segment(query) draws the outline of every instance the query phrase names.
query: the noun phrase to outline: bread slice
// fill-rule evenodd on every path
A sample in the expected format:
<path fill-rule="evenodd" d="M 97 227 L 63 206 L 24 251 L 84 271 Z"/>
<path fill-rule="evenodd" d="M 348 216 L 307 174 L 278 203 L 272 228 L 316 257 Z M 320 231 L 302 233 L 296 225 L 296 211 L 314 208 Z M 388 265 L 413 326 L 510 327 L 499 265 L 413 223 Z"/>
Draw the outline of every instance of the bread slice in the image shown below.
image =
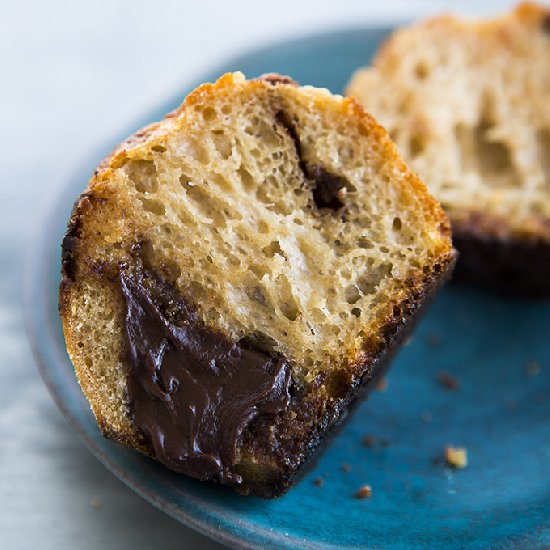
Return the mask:
<path fill-rule="evenodd" d="M 100 165 L 75 207 L 63 244 L 63 278 L 60 289 L 60 309 L 68 350 L 81 385 L 105 436 L 151 455 L 178 472 L 234 486 L 238 491 L 272 498 L 284 492 L 307 457 L 344 414 L 360 388 L 379 373 L 382 362 L 423 303 L 448 274 L 454 258 L 447 220 L 439 205 L 400 158 L 385 131 L 351 99 L 331 95 L 327 90 L 298 86 L 288 78 L 271 75 L 254 81 L 234 72 L 195 90 L 176 111 L 127 140 Z"/>
<path fill-rule="evenodd" d="M 399 30 L 381 47 L 371 66 L 357 71 L 347 87 L 347 93 L 353 96 L 386 127 L 411 169 L 417 172 L 443 206 L 451 221 L 454 243 L 461 255 L 456 275 L 508 292 L 537 295 L 550 295 L 550 108 L 550 10 L 524 3 L 509 14 L 493 20 L 474 22 L 443 16 Z"/>

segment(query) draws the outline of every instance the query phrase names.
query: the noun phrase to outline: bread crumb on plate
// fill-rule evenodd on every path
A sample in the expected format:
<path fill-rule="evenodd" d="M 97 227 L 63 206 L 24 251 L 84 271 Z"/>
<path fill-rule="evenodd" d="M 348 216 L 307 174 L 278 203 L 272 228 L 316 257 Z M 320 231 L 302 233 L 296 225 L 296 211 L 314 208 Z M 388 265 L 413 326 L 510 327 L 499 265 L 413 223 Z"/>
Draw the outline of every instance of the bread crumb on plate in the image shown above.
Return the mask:
<path fill-rule="evenodd" d="M 525 365 L 525 369 L 528 375 L 529 376 L 533 377 L 538 375 L 539 374 L 541 370 L 541 366 L 539 362 L 535 361 L 530 361 Z"/>
<path fill-rule="evenodd" d="M 371 498 L 372 496 L 372 489 L 370 485 L 362 485 L 357 491 L 354 496 L 354 497 L 358 499 L 362 499 Z"/>
<path fill-rule="evenodd" d="M 448 466 L 459 469 L 464 469 L 468 464 L 468 460 L 467 449 L 463 447 L 457 447 L 447 446 L 445 450 L 445 459 Z"/>
<path fill-rule="evenodd" d="M 437 373 L 437 379 L 441 386 L 447 389 L 451 390 L 455 390 L 459 388 L 459 380 L 445 371 L 441 371 Z"/>

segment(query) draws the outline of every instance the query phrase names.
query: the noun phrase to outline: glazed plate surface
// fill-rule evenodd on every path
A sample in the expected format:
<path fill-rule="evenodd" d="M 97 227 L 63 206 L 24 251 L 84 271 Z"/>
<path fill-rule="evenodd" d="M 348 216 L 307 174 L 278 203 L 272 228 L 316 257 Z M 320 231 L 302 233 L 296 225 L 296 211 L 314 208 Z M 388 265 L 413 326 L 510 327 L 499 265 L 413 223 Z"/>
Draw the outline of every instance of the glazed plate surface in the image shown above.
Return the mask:
<path fill-rule="evenodd" d="M 107 136 L 102 148 L 81 162 L 44 226 L 31 257 L 26 285 L 26 313 L 29 336 L 43 377 L 60 409 L 91 451 L 120 479 L 156 506 L 186 525 L 230 546 L 249 548 L 472 548 L 546 548 L 550 546 L 550 304 L 508 300 L 451 284 L 441 293 L 416 330 L 411 342 L 400 351 L 389 374 L 387 391 L 374 391 L 357 409 L 352 418 L 300 483 L 284 497 L 274 501 L 241 497 L 224 488 L 201 483 L 172 473 L 153 461 L 103 438 L 75 378 L 66 352 L 57 307 L 61 240 L 74 198 L 83 190 L 96 165 L 118 141 L 173 109 L 198 82 L 186 82 L 182 87 L 182 94 L 159 106 L 131 127 L 121 128 L 118 136 Z M 303 84 L 322 86 L 340 94 L 353 70 L 368 61 L 389 28 L 363 28 L 322 34 L 276 44 L 233 60 L 213 69 L 200 80 L 211 80 L 226 71 L 241 70 L 250 78 L 269 71 L 287 74 Z M 447 444 L 468 448 L 469 466 L 462 470 L 450 470 L 441 460 Z M 448 389 L 437 379 L 443 371 L 458 381 L 458 389 Z M 372 487 L 372 499 L 354 499 L 357 489 L 366 483 Z"/>

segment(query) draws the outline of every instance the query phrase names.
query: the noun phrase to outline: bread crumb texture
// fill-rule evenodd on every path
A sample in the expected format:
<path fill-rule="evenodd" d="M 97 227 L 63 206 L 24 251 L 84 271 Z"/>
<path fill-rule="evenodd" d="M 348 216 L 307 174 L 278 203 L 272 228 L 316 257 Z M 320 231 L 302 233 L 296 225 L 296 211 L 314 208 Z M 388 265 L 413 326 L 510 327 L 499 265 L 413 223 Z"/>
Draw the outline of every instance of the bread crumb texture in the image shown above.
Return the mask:
<path fill-rule="evenodd" d="M 121 362 L 125 310 L 117 272 L 138 260 L 145 268 L 160 274 L 195 308 L 206 325 L 236 342 L 243 340 L 270 354 L 283 354 L 292 364 L 293 378 L 308 384 L 322 373 L 327 381 L 316 390 L 331 399 L 352 379 L 352 368 L 362 366 L 384 338 L 380 331 L 431 281 L 436 280 L 453 259 L 448 222 L 439 205 L 400 158 L 385 131 L 351 99 L 331 95 L 328 91 L 276 81 L 248 80 L 236 72 L 202 86 L 188 96 L 182 106 L 159 123 L 146 128 L 117 149 L 99 168 L 76 207 L 65 242 L 65 277 L 61 289 L 60 307 L 69 351 L 82 386 L 105 433 L 137 445 L 126 397 L 125 378 Z"/>
<path fill-rule="evenodd" d="M 473 225 L 496 236 L 541 237 L 550 240 L 550 74 L 550 10 L 535 5 L 522 4 L 509 14 L 493 20 L 474 22 L 444 16 L 397 31 L 381 48 L 371 67 L 358 70 L 349 83 L 347 93 L 353 96 L 386 127 L 411 168 L 420 175 L 447 212 L 453 224 Z"/>

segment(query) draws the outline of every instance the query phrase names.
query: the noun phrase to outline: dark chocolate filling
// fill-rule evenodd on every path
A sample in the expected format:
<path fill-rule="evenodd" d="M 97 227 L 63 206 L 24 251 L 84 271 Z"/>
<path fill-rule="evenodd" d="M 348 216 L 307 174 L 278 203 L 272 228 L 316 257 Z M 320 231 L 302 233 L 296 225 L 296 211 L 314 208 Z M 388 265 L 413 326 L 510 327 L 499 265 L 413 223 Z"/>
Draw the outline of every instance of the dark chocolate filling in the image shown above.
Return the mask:
<path fill-rule="evenodd" d="M 318 208 L 328 208 L 332 210 L 337 210 L 344 206 L 343 198 L 346 186 L 345 180 L 342 177 L 334 175 L 328 172 L 321 166 L 316 166 L 309 170 L 310 177 L 316 183 L 312 191 L 315 204 Z"/>
<path fill-rule="evenodd" d="M 238 449 L 242 434 L 256 418 L 279 414 L 289 406 L 290 367 L 285 358 L 276 358 L 236 343 L 206 327 L 192 310 L 171 287 L 139 272 L 122 271 L 120 276 L 122 292 L 127 304 L 125 325 L 127 384 L 135 422 L 148 441 L 155 457 L 172 470 L 203 480 L 214 479 L 226 484 L 240 484 L 243 480 L 231 469 L 238 461 Z"/>
<path fill-rule="evenodd" d="M 311 165 L 306 162 L 304 158 L 303 149 L 299 135 L 293 122 L 285 111 L 279 110 L 275 115 L 275 119 L 285 130 L 294 144 L 299 166 L 304 175 L 304 178 L 309 182 L 313 198 L 313 203 L 317 209 L 329 209 L 335 211 L 345 206 L 344 200 L 345 190 L 349 185 L 343 177 L 331 173 L 322 166 L 318 165 Z"/>

